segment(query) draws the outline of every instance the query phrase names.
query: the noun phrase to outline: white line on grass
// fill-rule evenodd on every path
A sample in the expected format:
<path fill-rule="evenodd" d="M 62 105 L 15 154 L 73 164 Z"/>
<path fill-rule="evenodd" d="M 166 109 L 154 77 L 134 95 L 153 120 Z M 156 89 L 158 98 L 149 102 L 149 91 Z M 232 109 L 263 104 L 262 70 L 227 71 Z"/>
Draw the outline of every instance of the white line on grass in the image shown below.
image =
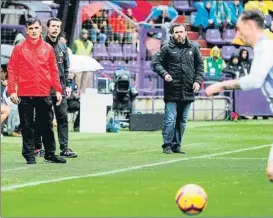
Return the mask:
<path fill-rule="evenodd" d="M 222 152 L 198 156 L 185 158 L 181 158 L 167 161 L 159 162 L 148 164 L 134 166 L 132 167 L 124 168 L 113 170 L 102 172 L 91 174 L 76 176 L 65 177 L 48 180 L 43 180 L 37 181 L 21 184 L 16 184 L 4 186 L 1 187 L 1 191 L 10 191 L 21 188 L 35 186 L 48 183 L 59 182 L 69 180 L 84 178 L 95 177 L 104 176 L 114 174 L 131 171 L 146 168 L 169 164 L 188 160 L 199 159 L 218 156 L 223 155 L 242 152 L 246 151 L 255 150 L 271 146 L 271 144 L 269 145 L 264 145 L 253 147 Z"/>
<path fill-rule="evenodd" d="M 32 168 L 29 166 L 25 166 L 27 167 L 23 167 L 13 168 L 1 170 L 1 174 L 2 173 L 13 171 L 22 170 Z"/>
<path fill-rule="evenodd" d="M 155 149 L 148 149 L 148 150 L 146 149 L 138 151 L 126 153 L 126 155 L 131 155 L 140 154 L 144 153 L 157 151 L 161 152 L 161 149 L 159 148 Z M 25 166 L 27 167 L 10 168 L 1 170 L 1 173 L 9 172 L 14 171 L 22 170 L 26 170 L 32 167 L 36 167 L 34 166 Z M 188 144 L 184 146 L 186 147 L 196 147 L 202 145 L 208 145 L 205 143 L 191 143 L 193 144 Z M 97 151 L 93 151 L 95 152 L 84 152 L 86 155 L 86 153 L 90 154 L 94 154 L 107 153 L 106 151 L 101 151 L 103 152 Z M 125 150 L 124 152 L 126 152 Z"/>
<path fill-rule="evenodd" d="M 255 157 L 210 157 L 206 158 L 202 158 L 204 159 L 219 160 L 268 160 L 268 158 L 264 158 L 260 157 L 261 158 Z"/>

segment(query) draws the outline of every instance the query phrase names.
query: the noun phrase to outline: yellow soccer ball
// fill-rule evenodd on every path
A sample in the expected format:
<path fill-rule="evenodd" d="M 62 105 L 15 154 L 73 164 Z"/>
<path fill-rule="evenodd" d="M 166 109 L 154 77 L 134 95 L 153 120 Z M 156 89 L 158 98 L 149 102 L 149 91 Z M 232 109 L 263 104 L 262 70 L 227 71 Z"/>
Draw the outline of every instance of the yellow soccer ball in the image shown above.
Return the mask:
<path fill-rule="evenodd" d="M 175 198 L 178 208 L 184 213 L 188 215 L 196 215 L 202 212 L 206 207 L 208 202 L 207 201 L 207 195 L 203 188 L 195 184 L 187 184 L 178 190 L 178 191 Z"/>

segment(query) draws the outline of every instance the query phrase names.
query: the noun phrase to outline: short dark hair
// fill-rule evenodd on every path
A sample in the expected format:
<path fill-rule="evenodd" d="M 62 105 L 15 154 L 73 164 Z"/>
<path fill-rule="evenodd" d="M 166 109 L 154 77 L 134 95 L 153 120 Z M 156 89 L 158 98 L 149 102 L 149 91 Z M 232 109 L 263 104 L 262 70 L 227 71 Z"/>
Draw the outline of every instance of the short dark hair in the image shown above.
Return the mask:
<path fill-rule="evenodd" d="M 174 32 L 174 28 L 182 26 L 182 28 L 183 26 L 186 31 L 186 29 L 185 25 L 181 24 L 178 24 L 176 23 L 172 25 L 170 29 L 170 34 L 173 34 Z"/>
<path fill-rule="evenodd" d="M 50 18 L 47 22 L 47 27 L 49 27 L 52 20 L 53 21 L 57 21 L 62 23 L 62 22 L 59 18 L 54 17 Z"/>
<path fill-rule="evenodd" d="M 39 25 L 42 26 L 41 20 L 38 18 L 30 18 L 26 21 L 25 25 L 26 27 L 30 27 L 29 26 L 34 24 L 34 23 L 38 22 Z"/>
<path fill-rule="evenodd" d="M 258 10 L 246 10 L 244 11 L 243 11 L 240 17 L 241 20 L 244 21 L 250 20 L 254 21 L 259 28 L 263 29 L 265 24 L 264 21 L 265 23 L 265 18 L 262 12 Z"/>
<path fill-rule="evenodd" d="M 65 38 L 66 38 L 66 33 L 65 32 L 61 32 L 59 36 Z"/>

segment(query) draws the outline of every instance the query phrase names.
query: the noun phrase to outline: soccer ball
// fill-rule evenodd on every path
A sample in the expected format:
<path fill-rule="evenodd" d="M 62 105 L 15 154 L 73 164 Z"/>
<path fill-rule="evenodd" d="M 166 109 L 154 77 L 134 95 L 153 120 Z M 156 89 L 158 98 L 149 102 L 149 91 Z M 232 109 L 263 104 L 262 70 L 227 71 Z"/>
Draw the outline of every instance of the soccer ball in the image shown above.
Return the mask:
<path fill-rule="evenodd" d="M 203 188 L 195 184 L 187 184 L 178 190 L 178 191 L 175 198 L 178 208 L 184 213 L 188 215 L 195 215 L 200 213 L 206 208 L 207 202 L 207 195 Z"/>

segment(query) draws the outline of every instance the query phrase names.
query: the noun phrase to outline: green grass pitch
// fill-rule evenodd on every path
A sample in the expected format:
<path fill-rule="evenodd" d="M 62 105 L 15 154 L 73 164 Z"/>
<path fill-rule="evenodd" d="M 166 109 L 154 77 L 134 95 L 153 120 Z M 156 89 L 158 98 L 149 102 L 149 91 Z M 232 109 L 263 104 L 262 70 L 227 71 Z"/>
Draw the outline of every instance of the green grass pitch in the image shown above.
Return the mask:
<path fill-rule="evenodd" d="M 178 154 L 168 155 L 162 154 L 161 146 L 162 142 L 161 132 L 138 132 L 122 131 L 117 134 L 113 133 L 101 134 L 69 133 L 70 147 L 80 155 L 75 159 L 68 159 L 68 163 L 64 165 L 58 165 L 45 163 L 42 158 L 37 159 L 38 163 L 34 166 L 26 165 L 21 155 L 21 138 L 4 137 L 1 145 L 1 181 L 2 188 L 1 211 L 2 217 L 15 216 L 30 216 L 41 217 L 60 216 L 64 217 L 105 216 L 179 217 L 184 216 L 178 209 L 175 203 L 175 193 L 182 186 L 189 183 L 194 183 L 203 187 L 208 195 L 208 206 L 199 216 L 273 216 L 273 184 L 268 182 L 265 171 L 270 145 L 273 140 L 272 128 L 273 120 L 259 120 L 257 121 L 221 122 L 189 122 L 184 138 L 183 149 L 188 153 L 184 155 Z"/>

